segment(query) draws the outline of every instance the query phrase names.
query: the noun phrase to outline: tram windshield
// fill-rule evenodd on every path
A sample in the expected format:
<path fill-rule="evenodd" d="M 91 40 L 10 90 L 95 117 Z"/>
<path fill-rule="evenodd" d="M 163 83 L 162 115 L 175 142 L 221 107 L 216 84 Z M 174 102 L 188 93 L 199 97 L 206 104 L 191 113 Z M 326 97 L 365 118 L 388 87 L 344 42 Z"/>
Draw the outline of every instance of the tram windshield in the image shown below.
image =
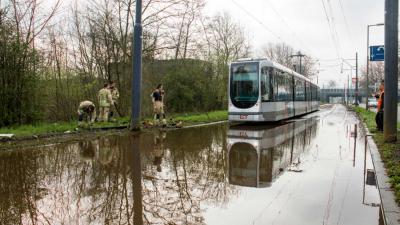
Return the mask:
<path fill-rule="evenodd" d="M 231 67 L 230 97 L 233 104 L 234 105 L 239 108 L 248 108 L 253 106 L 257 102 L 259 94 L 259 75 L 258 77 L 259 72 L 258 63 L 240 63 L 238 64 L 233 64 Z"/>

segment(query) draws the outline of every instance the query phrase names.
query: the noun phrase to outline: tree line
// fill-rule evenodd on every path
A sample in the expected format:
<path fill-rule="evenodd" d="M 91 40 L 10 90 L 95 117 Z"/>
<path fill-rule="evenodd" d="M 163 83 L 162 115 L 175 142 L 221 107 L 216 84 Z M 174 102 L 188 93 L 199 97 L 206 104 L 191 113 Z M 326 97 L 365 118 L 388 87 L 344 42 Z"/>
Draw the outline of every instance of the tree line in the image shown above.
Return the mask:
<path fill-rule="evenodd" d="M 129 115 L 131 86 L 133 21 L 135 14 L 135 0 L 93 1 L 68 3 L 34 0 L 0 0 L 0 88 L 0 127 L 44 121 L 73 120 L 80 101 L 87 100 L 96 101 L 97 92 L 105 82 L 115 81 L 120 92 L 119 111 L 124 115 Z M 143 75 L 142 94 L 143 116 L 150 115 L 152 111 L 150 95 L 157 83 L 163 83 L 166 90 L 166 113 L 216 110 L 226 108 L 227 102 L 228 63 L 236 59 L 255 55 L 247 35 L 249 31 L 227 13 L 222 12 L 210 17 L 204 14 L 205 0 L 143 0 Z M 284 43 L 266 43 L 260 54 L 292 68 L 296 61 L 290 57 L 296 50 Z M 310 76 L 315 74 L 314 59 L 307 57 L 303 66 L 305 75 Z"/>

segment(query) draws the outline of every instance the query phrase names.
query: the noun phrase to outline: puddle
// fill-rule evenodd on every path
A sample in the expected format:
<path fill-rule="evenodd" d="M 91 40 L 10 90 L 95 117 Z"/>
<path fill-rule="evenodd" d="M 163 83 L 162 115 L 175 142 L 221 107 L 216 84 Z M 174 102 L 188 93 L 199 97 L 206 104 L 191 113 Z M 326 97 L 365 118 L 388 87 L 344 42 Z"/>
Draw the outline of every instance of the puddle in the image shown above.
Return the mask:
<path fill-rule="evenodd" d="M 357 125 L 357 120 L 340 105 L 333 110 L 329 109 L 285 123 L 270 125 L 234 125 L 223 124 L 164 132 L 160 131 L 133 136 L 110 136 L 91 141 L 74 142 L 0 153 L 0 221 L 5 224 L 217 224 L 291 224 L 302 225 L 323 224 L 380 225 L 379 198 L 377 190 L 370 179 L 365 183 L 373 168 L 369 154 L 365 154 L 363 133 Z"/>

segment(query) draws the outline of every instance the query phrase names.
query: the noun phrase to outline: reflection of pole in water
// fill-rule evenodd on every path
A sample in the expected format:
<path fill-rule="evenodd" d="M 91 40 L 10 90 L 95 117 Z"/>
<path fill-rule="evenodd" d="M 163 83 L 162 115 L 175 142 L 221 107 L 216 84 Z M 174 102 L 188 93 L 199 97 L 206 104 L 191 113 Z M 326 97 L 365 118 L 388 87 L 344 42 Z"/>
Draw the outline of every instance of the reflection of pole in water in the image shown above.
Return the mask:
<path fill-rule="evenodd" d="M 366 167 L 366 162 L 367 146 L 367 141 L 368 135 L 365 135 L 365 140 L 364 144 L 365 148 L 364 149 L 364 161 L 363 176 L 363 205 L 365 202 L 365 183 Z"/>
<path fill-rule="evenodd" d="M 138 225 L 142 225 L 143 223 L 143 216 L 142 193 L 142 175 L 141 170 L 140 145 L 140 137 L 138 134 L 134 134 L 132 140 L 132 155 L 133 157 L 131 171 L 132 178 L 133 194 L 134 216 L 134 223 L 132 224 Z"/>
<path fill-rule="evenodd" d="M 293 128 L 291 132 L 292 132 L 291 139 L 291 145 L 290 160 L 290 164 L 294 163 L 293 162 L 293 158 L 294 146 L 294 142 L 295 136 L 294 131 L 296 128 L 294 125 Z"/>
<path fill-rule="evenodd" d="M 353 167 L 355 167 L 355 163 L 356 151 L 356 147 L 357 131 L 357 124 L 355 124 L 354 129 L 354 136 L 353 134 L 354 138 L 354 146 L 353 161 Z"/>

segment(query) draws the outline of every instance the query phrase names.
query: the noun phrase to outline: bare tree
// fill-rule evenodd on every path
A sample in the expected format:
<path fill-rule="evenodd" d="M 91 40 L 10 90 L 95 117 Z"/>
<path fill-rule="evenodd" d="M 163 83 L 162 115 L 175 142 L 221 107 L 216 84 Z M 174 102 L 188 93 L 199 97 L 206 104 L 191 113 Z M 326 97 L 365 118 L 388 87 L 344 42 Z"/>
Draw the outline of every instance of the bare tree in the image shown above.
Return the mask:
<path fill-rule="evenodd" d="M 201 17 L 202 11 L 205 5 L 205 0 L 183 0 L 180 7 L 179 12 L 180 12 L 177 16 L 176 21 L 172 21 L 168 26 L 167 40 L 171 47 L 174 52 L 174 59 L 183 58 L 181 59 L 186 59 L 189 51 L 194 49 L 189 49 L 191 45 L 196 43 L 196 39 L 193 35 L 197 33 L 196 37 L 200 36 L 199 31 L 196 26 L 196 21 Z"/>
<path fill-rule="evenodd" d="M 249 55 L 250 51 L 250 45 L 247 40 L 245 35 L 245 31 L 243 27 L 232 19 L 232 18 L 229 14 L 225 12 L 224 14 L 218 14 L 211 19 L 207 27 L 208 38 L 207 38 L 213 57 L 215 57 L 215 61 L 219 62 L 222 64 L 227 65 L 228 62 L 236 59 L 241 57 L 245 57 Z"/>
<path fill-rule="evenodd" d="M 290 46 L 285 43 L 273 44 L 275 43 L 270 43 L 264 46 L 262 51 L 265 56 L 275 62 L 292 69 L 295 70 L 295 67 L 299 68 L 300 60 L 298 57 L 293 57 L 296 51 Z M 312 57 L 306 55 L 306 56 L 302 57 L 301 68 L 301 74 L 307 77 L 311 77 L 316 74 L 315 63 L 316 61 Z"/>
<path fill-rule="evenodd" d="M 384 62 L 371 62 L 373 63 L 370 63 L 368 78 L 369 76 L 369 83 L 370 89 L 371 91 L 371 86 L 372 86 L 376 87 L 374 89 L 378 88 L 381 80 L 384 79 Z M 365 89 L 366 85 L 366 66 L 362 68 L 361 72 L 360 87 Z"/>
<path fill-rule="evenodd" d="M 337 85 L 336 81 L 332 80 L 329 80 L 328 83 L 328 88 L 333 88 L 337 87 Z"/>
<path fill-rule="evenodd" d="M 291 56 L 295 53 L 295 50 L 290 46 L 284 43 L 275 44 L 273 43 L 268 43 L 267 45 L 263 47 L 263 52 L 267 58 L 268 58 L 276 62 L 289 68 L 293 68 L 293 61 Z"/>
<path fill-rule="evenodd" d="M 229 14 L 225 12 L 222 14 L 218 14 L 211 18 L 205 18 L 202 22 L 204 33 L 205 42 L 204 46 L 208 51 L 204 53 L 206 60 L 212 63 L 215 77 L 214 76 L 215 82 L 219 84 L 214 91 L 216 96 L 222 104 L 221 107 L 225 107 L 227 100 L 226 90 L 228 78 L 228 63 L 239 58 L 247 57 L 250 53 L 250 45 L 245 35 L 245 29 L 240 24 L 233 20 Z"/>

